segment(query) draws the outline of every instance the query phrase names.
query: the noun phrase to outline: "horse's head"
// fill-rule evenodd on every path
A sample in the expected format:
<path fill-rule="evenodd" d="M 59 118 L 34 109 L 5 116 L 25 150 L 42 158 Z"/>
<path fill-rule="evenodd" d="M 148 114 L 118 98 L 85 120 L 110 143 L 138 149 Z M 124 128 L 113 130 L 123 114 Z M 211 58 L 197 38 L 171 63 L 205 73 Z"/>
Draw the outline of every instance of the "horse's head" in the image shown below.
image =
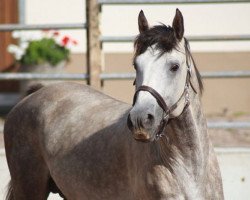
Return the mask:
<path fill-rule="evenodd" d="M 173 118 L 178 117 L 189 103 L 188 90 L 190 84 L 196 93 L 197 79 L 193 84 L 190 78 L 193 74 L 192 70 L 193 66 L 192 58 L 188 46 L 187 40 L 183 37 L 184 33 L 184 27 L 183 18 L 181 13 L 177 8 L 172 27 L 163 25 L 160 25 L 149 28 L 147 20 L 144 15 L 143 11 L 140 12 L 138 19 L 139 29 L 140 33 L 135 41 L 135 47 L 134 66 L 136 70 L 136 78 L 135 82 L 136 88 L 136 92 L 134 98 L 133 108 L 131 110 L 128 117 L 128 126 L 132 132 L 135 139 L 141 141 L 152 141 L 160 137 L 169 118 Z"/>

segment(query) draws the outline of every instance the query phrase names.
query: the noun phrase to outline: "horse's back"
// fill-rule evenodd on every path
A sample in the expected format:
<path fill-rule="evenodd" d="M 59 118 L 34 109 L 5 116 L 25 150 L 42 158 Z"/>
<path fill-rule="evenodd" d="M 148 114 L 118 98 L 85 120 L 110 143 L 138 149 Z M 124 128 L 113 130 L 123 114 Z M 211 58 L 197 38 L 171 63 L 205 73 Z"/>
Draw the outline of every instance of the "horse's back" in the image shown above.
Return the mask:
<path fill-rule="evenodd" d="M 29 133 L 29 137 L 35 133 L 34 137 L 38 137 L 36 134 L 40 133 L 39 137 L 43 137 L 42 140 L 46 143 L 48 148 L 55 148 L 54 143 L 64 140 L 70 136 L 72 140 L 76 136 L 78 140 L 80 137 L 87 137 L 117 122 L 120 118 L 124 118 L 130 106 L 124 103 L 114 99 L 102 93 L 82 84 L 66 82 L 64 83 L 55 84 L 39 89 L 39 90 L 23 99 L 10 113 L 6 120 L 5 126 L 6 132 L 9 126 L 11 130 L 14 123 L 16 128 L 15 132 L 25 127 L 25 129 L 32 129 L 33 133 Z M 52 140 L 54 141 L 52 145 Z"/>

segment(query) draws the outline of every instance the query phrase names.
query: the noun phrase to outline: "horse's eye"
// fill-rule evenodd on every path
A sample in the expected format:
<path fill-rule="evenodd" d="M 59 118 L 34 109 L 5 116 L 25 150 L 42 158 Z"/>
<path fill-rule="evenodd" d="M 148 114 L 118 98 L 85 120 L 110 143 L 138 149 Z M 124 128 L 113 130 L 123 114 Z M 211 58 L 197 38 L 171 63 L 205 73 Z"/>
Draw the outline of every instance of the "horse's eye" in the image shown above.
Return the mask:
<path fill-rule="evenodd" d="M 179 64 L 172 64 L 170 68 L 170 71 L 175 72 L 179 69 Z"/>

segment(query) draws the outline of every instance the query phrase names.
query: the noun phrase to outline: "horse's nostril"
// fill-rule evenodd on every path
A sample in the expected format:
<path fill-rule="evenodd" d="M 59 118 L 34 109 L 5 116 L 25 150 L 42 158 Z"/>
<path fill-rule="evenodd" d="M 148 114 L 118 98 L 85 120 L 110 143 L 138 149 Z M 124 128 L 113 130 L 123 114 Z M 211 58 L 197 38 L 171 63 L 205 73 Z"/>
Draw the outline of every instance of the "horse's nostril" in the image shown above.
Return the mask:
<path fill-rule="evenodd" d="M 147 117 L 147 119 L 151 122 L 155 121 L 154 120 L 154 116 L 152 114 L 148 114 Z"/>
<path fill-rule="evenodd" d="M 154 115 L 149 113 L 137 112 L 132 114 L 130 114 L 128 115 L 127 120 L 127 124 L 128 128 L 132 131 L 136 129 L 147 129 L 151 128 L 155 121 Z"/>

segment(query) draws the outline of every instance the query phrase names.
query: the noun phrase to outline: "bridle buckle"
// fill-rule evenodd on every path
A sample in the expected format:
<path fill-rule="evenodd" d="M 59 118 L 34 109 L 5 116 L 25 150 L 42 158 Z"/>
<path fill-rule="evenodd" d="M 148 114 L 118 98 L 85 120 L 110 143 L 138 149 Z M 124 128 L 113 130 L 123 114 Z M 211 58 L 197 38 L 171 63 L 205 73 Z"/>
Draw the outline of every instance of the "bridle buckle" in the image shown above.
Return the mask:
<path fill-rule="evenodd" d="M 170 117 L 170 114 L 168 113 L 164 115 L 166 116 L 163 117 L 163 119 L 165 122 L 166 123 L 167 123 Z"/>

